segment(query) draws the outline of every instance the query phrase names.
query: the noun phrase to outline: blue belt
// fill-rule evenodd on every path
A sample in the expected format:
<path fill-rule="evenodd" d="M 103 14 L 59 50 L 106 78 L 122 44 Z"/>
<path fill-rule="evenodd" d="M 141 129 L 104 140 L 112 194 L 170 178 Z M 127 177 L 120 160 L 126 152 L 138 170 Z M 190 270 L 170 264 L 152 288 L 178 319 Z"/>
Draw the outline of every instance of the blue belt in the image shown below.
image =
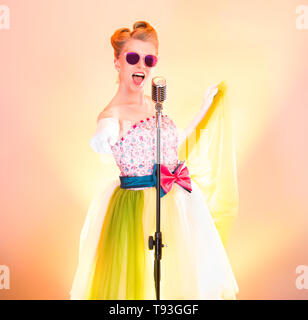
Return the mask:
<path fill-rule="evenodd" d="M 135 188 L 152 187 L 156 187 L 157 189 L 157 177 L 156 179 L 157 164 L 155 163 L 152 174 L 151 175 L 139 176 L 119 176 L 120 180 L 120 188 L 126 189 Z M 167 193 L 163 190 L 162 186 L 160 189 L 161 193 L 160 192 L 160 197 L 163 197 Z M 177 165 L 177 166 L 172 173 L 174 174 L 178 167 L 180 166 L 181 162 Z"/>

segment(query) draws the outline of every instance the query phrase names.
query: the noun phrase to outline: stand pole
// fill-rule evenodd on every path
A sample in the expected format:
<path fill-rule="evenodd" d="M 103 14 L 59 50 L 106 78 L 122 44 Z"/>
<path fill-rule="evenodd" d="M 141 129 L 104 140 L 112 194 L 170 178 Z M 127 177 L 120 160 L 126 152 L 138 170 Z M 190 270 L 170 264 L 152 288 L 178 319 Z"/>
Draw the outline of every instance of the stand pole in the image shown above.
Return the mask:
<path fill-rule="evenodd" d="M 162 105 L 158 102 L 155 107 L 156 109 L 156 120 L 157 154 L 157 167 L 156 176 L 157 180 L 156 193 L 156 229 L 155 236 L 154 240 L 152 235 L 149 238 L 149 249 L 153 249 L 155 246 L 154 259 L 154 278 L 156 295 L 156 299 L 160 301 L 160 276 L 161 272 L 160 267 L 160 261 L 162 257 L 162 247 L 164 247 L 164 244 L 162 244 L 162 234 L 160 230 L 160 222 L 161 200 L 160 194 L 161 168 L 160 155 L 161 151 L 160 148 L 161 118 L 162 114 L 161 113 Z"/>

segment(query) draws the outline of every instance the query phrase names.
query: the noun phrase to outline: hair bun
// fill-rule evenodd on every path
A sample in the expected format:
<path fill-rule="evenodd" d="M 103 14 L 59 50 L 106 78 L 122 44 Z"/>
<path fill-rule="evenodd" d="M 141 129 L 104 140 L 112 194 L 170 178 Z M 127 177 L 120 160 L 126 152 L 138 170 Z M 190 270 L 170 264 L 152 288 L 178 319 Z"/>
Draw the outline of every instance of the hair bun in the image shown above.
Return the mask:
<path fill-rule="evenodd" d="M 134 23 L 133 28 L 134 30 L 140 28 L 147 28 L 151 26 L 145 21 L 138 21 Z"/>
<path fill-rule="evenodd" d="M 120 32 L 121 33 L 126 32 L 130 32 L 130 29 L 125 27 L 119 30 Z"/>

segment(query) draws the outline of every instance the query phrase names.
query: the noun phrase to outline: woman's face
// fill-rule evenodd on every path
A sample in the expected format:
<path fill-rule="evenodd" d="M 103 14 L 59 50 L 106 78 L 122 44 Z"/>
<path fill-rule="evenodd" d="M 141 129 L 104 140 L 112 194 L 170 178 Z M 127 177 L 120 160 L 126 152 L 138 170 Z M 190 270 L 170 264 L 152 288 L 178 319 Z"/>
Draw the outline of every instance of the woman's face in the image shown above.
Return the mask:
<path fill-rule="evenodd" d="M 148 67 L 144 62 L 144 56 L 149 55 L 153 55 L 157 56 L 155 47 L 153 43 L 149 41 L 145 41 L 132 39 L 127 42 L 122 51 L 118 59 L 114 59 L 115 67 L 119 72 L 120 80 L 120 85 L 124 85 L 130 90 L 134 91 L 138 91 L 143 90 L 146 83 L 151 76 L 153 71 L 154 67 Z M 125 54 L 127 52 L 135 52 L 139 54 L 140 58 L 137 64 L 132 65 L 127 62 Z M 144 78 L 140 84 L 138 83 L 138 79 L 134 80 L 133 73 L 140 72 L 144 74 Z"/>

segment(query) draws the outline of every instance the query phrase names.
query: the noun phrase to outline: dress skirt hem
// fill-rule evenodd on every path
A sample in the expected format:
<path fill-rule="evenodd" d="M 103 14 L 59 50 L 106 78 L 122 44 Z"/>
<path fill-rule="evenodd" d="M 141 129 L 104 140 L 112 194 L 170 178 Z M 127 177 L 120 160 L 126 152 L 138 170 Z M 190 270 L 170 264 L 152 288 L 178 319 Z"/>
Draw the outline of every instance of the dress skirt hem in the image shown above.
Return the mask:
<path fill-rule="evenodd" d="M 156 187 L 134 190 L 120 188 L 118 180 L 113 182 L 95 195 L 90 207 L 80 236 L 79 261 L 70 295 L 71 300 L 156 300 L 153 272 L 154 268 L 154 250 L 148 250 L 148 239 L 150 235 L 154 236 L 156 225 Z M 238 287 L 224 247 L 200 188 L 192 179 L 192 193 L 188 192 L 178 184 L 174 183 L 172 188 L 161 200 L 161 230 L 164 244 L 169 245 L 162 248 L 160 292 L 160 300 L 197 300 L 236 299 Z"/>

